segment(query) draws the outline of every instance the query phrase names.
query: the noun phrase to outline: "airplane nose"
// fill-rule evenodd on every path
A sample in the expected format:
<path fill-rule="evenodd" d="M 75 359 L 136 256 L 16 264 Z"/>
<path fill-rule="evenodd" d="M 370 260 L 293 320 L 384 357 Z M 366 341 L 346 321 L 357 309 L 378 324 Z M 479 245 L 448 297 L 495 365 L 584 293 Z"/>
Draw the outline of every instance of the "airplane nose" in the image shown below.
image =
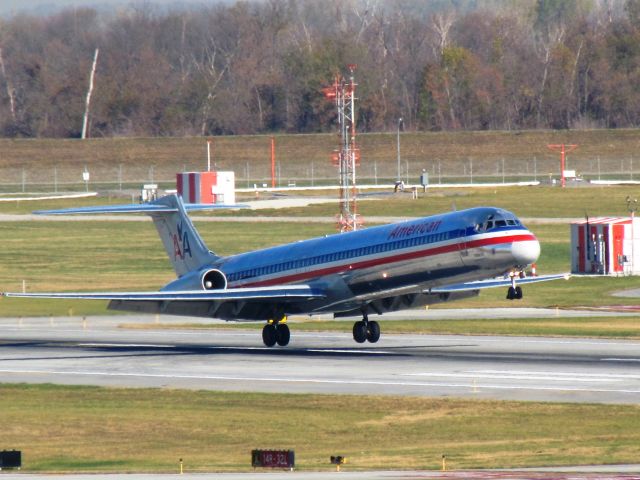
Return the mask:
<path fill-rule="evenodd" d="M 511 249 L 514 258 L 518 265 L 528 265 L 537 261 L 540 254 L 540 245 L 537 239 L 531 240 L 513 242 Z"/>

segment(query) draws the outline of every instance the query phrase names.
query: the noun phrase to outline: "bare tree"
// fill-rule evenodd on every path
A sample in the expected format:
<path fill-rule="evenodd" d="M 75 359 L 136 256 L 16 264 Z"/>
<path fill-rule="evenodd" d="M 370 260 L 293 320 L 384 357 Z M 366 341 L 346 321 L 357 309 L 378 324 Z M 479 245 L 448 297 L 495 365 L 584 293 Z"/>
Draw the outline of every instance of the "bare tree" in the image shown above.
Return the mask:
<path fill-rule="evenodd" d="M 0 46 L 0 73 L 4 81 L 6 93 L 9 100 L 11 117 L 14 123 L 16 121 L 15 98 L 15 91 L 10 80 L 7 75 L 5 65 L 3 52 Z"/>

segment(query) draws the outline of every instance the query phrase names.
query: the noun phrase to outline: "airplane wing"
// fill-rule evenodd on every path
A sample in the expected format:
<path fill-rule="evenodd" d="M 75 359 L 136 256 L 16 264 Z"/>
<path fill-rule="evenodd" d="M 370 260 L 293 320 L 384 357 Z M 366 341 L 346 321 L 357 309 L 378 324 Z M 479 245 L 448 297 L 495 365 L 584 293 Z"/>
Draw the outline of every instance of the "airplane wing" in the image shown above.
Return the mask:
<path fill-rule="evenodd" d="M 174 291 L 140 292 L 87 292 L 57 293 L 14 293 L 8 292 L 0 294 L 5 297 L 32 298 L 73 299 L 106 300 L 148 302 L 165 302 L 178 301 L 182 302 L 199 301 L 240 301 L 263 300 L 267 299 L 280 302 L 307 300 L 326 297 L 325 292 L 320 289 L 305 285 L 290 285 L 288 286 L 249 288 L 234 288 L 218 290 Z"/>
<path fill-rule="evenodd" d="M 498 279 L 494 279 L 469 282 L 447 285 L 429 289 L 429 293 L 441 293 L 467 291 L 499 287 L 511 287 L 511 278 L 500 278 Z M 571 275 L 567 273 L 558 274 L 538 276 L 534 276 L 522 278 L 518 278 L 515 282 L 519 285 L 562 279 L 568 280 Z"/>
<path fill-rule="evenodd" d="M 160 204 L 148 203 L 140 204 L 128 204 L 104 206 L 96 206 L 34 211 L 33 214 L 46 215 L 86 214 L 117 213 L 144 213 L 148 214 L 177 212 L 178 209 Z M 185 210 L 190 211 L 242 208 L 248 208 L 248 205 L 242 204 L 229 205 L 223 204 L 184 204 Z"/>

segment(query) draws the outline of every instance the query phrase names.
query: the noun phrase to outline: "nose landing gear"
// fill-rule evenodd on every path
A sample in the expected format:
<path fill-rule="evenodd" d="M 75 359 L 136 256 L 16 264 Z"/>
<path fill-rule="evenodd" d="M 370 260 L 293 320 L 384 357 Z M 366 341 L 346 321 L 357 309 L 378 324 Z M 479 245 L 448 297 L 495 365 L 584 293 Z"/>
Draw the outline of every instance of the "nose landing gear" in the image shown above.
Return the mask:
<path fill-rule="evenodd" d="M 363 343 L 368 340 L 371 343 L 375 343 L 379 340 L 381 332 L 378 322 L 374 321 L 369 321 L 366 313 L 363 313 L 363 320 L 355 322 L 353 328 L 353 338 L 358 343 Z"/>
<path fill-rule="evenodd" d="M 509 287 L 508 289 L 506 298 L 510 300 L 519 299 L 523 298 L 523 293 L 521 287 L 519 286 L 515 286 L 517 287 Z"/>
<path fill-rule="evenodd" d="M 284 317 L 278 321 L 270 320 L 263 328 L 262 334 L 263 342 L 267 347 L 273 347 L 276 343 L 280 346 L 287 346 L 290 340 L 290 330 L 286 322 L 286 317 Z"/>
<path fill-rule="evenodd" d="M 508 289 L 506 297 L 507 300 L 522 299 L 523 297 L 522 287 L 516 285 L 516 277 L 520 278 L 524 278 L 524 271 L 518 272 L 511 272 L 510 277 L 511 281 L 511 285 Z"/>

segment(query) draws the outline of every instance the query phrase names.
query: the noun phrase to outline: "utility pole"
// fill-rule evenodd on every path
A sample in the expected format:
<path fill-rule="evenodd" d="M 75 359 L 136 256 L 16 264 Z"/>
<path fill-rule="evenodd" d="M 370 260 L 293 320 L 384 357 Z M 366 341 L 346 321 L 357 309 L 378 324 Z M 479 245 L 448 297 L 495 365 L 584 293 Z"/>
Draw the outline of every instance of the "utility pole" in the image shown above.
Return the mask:
<path fill-rule="evenodd" d="M 566 184 L 565 173 L 565 155 L 571 151 L 572 151 L 578 147 L 578 145 L 572 145 L 559 144 L 555 145 L 547 145 L 551 150 L 556 151 L 560 151 L 561 156 L 560 160 L 561 180 L 561 187 L 564 188 Z"/>
<path fill-rule="evenodd" d="M 397 128 L 397 179 L 396 179 L 399 183 L 401 180 L 401 165 L 400 142 L 400 129 L 402 122 L 403 124 L 403 119 L 401 116 L 399 119 L 398 117 Z"/>

